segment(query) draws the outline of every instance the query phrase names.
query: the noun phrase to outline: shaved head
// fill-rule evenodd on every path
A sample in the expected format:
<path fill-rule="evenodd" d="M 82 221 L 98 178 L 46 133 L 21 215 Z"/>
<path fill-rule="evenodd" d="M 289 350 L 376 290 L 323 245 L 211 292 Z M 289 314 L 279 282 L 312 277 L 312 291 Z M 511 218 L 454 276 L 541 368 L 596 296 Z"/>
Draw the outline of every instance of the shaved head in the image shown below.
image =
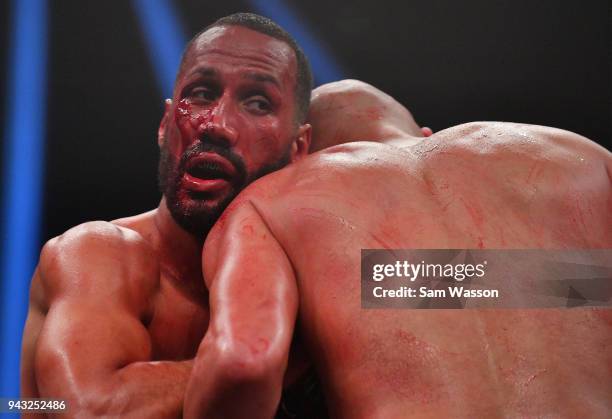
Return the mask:
<path fill-rule="evenodd" d="M 310 151 L 314 152 L 335 145 L 351 141 L 365 140 L 370 141 L 380 141 L 394 137 L 409 136 L 422 137 L 423 133 L 410 112 L 402 105 L 386 93 L 366 83 L 356 80 L 343 80 L 323 85 L 313 90 L 308 119 L 313 128 L 312 140 Z"/>

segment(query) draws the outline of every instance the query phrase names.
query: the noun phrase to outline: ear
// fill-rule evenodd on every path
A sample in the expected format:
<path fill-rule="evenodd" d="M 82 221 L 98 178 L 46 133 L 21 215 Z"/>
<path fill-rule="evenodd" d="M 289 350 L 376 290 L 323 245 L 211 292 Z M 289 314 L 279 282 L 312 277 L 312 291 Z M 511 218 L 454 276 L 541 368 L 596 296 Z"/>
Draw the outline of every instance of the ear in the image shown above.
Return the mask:
<path fill-rule="evenodd" d="M 290 160 L 292 163 L 297 161 L 308 155 L 309 150 L 311 141 L 312 128 L 310 124 L 306 123 L 298 128 L 297 134 L 291 146 Z"/>
<path fill-rule="evenodd" d="M 164 113 L 159 125 L 158 132 L 158 144 L 161 148 L 165 140 L 165 134 L 168 121 L 170 117 L 172 103 L 172 99 L 165 99 L 165 106 Z"/>

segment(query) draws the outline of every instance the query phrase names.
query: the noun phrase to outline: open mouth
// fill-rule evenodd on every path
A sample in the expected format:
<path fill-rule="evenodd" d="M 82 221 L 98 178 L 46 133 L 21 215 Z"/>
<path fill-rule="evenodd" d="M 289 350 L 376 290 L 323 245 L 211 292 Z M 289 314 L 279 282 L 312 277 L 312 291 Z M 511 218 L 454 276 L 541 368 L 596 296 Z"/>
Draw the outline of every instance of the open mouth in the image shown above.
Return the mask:
<path fill-rule="evenodd" d="M 229 180 L 228 173 L 224 171 L 222 167 L 216 163 L 210 162 L 204 162 L 192 166 L 187 169 L 186 172 L 193 177 L 201 179 L 222 179 Z"/>
<path fill-rule="evenodd" d="M 235 176 L 236 172 L 235 168 L 229 161 L 215 153 L 205 152 L 189 160 L 186 166 L 186 173 L 195 178 L 207 180 L 219 179 L 230 180 Z"/>
<path fill-rule="evenodd" d="M 236 176 L 236 168 L 227 160 L 216 153 L 206 152 L 198 155 L 192 158 L 187 162 L 183 179 L 186 188 L 194 192 L 214 192 L 227 187 Z"/>

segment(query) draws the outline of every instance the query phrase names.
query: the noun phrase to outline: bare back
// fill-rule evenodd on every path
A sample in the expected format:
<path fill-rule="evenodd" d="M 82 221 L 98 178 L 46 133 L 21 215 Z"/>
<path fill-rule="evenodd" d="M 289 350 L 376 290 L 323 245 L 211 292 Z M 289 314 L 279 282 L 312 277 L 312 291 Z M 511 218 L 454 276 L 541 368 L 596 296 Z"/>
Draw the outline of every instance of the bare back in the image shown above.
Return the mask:
<path fill-rule="evenodd" d="M 445 130 L 417 144 L 397 139 L 386 144 L 359 142 L 332 147 L 249 186 L 234 203 L 251 202 L 284 250 L 296 273 L 300 298 L 300 327 L 324 382 L 331 409 L 339 417 L 355 418 L 430 417 L 606 417 L 612 410 L 612 312 L 608 310 L 363 310 L 360 306 L 360 248 L 612 248 L 612 156 L 606 150 L 575 134 L 550 128 L 504 123 L 471 123 Z"/>

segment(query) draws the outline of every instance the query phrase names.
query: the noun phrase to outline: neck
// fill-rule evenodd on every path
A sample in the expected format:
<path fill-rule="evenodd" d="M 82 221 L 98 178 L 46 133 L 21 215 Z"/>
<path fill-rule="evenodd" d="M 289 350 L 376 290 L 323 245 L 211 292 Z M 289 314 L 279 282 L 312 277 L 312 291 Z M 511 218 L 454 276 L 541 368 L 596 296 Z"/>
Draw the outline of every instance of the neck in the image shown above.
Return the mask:
<path fill-rule="evenodd" d="M 154 217 L 154 221 L 160 236 L 159 244 L 160 260 L 161 265 L 170 270 L 172 275 L 177 277 L 178 280 L 194 280 L 203 283 L 202 268 L 201 264 L 203 244 L 205 237 L 198 238 L 188 232 L 178 225 L 172 216 L 166 204 L 165 196 L 161 201 Z"/>

